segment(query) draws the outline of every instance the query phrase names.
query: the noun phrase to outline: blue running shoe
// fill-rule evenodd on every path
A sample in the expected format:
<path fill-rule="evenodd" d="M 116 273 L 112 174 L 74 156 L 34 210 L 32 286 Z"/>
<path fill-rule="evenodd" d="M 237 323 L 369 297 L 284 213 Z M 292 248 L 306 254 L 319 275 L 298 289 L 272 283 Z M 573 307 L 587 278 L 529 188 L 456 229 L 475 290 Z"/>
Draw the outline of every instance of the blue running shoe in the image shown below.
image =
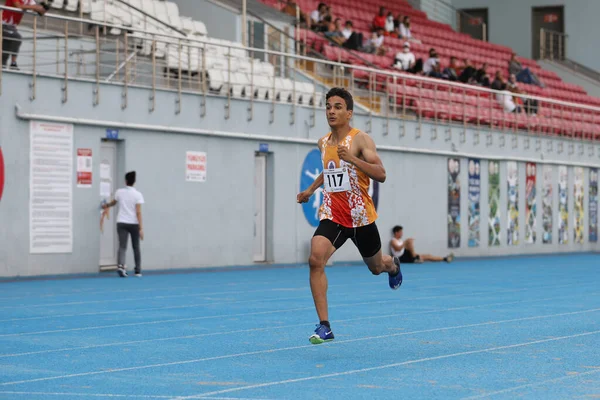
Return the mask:
<path fill-rule="evenodd" d="M 395 275 L 389 274 L 389 285 L 392 290 L 397 290 L 401 286 L 403 278 L 402 275 L 400 266 L 400 262 L 398 257 L 393 257 L 393 261 L 394 263 L 398 268 L 398 273 Z"/>
<path fill-rule="evenodd" d="M 309 338 L 310 343 L 315 344 L 320 344 L 334 340 L 334 336 L 330 328 L 329 329 L 326 325 L 318 324 L 314 334 Z"/>

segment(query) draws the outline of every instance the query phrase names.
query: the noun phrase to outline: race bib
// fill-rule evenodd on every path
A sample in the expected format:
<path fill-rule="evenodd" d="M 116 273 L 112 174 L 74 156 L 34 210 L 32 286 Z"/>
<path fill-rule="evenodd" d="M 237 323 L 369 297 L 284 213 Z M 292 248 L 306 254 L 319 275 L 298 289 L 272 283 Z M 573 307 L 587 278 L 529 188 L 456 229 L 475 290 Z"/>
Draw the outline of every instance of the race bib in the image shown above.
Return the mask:
<path fill-rule="evenodd" d="M 343 168 L 338 168 L 326 170 L 323 170 L 324 184 L 326 192 L 342 192 L 351 190 L 348 172 L 346 167 L 341 167 Z"/>

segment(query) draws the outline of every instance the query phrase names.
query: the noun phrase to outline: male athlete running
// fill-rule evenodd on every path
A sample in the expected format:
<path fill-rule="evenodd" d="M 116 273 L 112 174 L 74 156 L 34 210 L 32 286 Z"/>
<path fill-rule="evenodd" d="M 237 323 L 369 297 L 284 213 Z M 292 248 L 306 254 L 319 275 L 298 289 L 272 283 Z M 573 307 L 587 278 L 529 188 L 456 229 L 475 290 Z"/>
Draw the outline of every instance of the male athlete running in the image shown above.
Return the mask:
<path fill-rule="evenodd" d="M 309 339 L 312 344 L 320 344 L 334 339 L 328 319 L 326 264 L 335 251 L 349 239 L 354 242 L 370 271 L 376 276 L 386 271 L 389 275 L 389 286 L 395 290 L 399 288 L 402 282 L 399 259 L 382 254 L 380 236 L 375 222 L 377 215 L 373 202 L 368 193 L 370 178 L 383 183 L 386 178 L 386 172 L 376 150 L 376 146 L 370 136 L 349 125 L 353 114 L 353 99 L 351 94 L 343 88 L 333 88 L 326 94 L 326 114 L 331 132 L 318 141 L 323 164 L 323 171 L 310 187 L 297 195 L 298 204 L 307 202 L 316 189 L 324 185 L 323 200 L 320 210 L 320 223 L 311 241 L 311 252 L 309 260 L 311 289 L 317 313 L 320 321 L 314 333 Z"/>

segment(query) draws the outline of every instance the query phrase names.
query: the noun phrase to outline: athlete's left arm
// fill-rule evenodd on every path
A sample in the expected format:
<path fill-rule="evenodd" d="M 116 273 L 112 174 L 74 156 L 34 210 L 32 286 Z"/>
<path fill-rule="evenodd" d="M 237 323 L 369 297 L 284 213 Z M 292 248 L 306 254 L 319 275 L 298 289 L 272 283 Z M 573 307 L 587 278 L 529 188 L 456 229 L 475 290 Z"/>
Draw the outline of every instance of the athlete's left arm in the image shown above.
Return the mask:
<path fill-rule="evenodd" d="M 377 152 L 375 144 L 371 137 L 365 133 L 361 132 L 355 138 L 354 144 L 358 145 L 359 155 L 361 155 L 363 159 L 360 158 L 351 154 L 349 156 L 350 160 L 344 160 L 352 163 L 366 174 L 372 179 L 382 183 L 386 181 L 386 171 L 380 158 Z"/>

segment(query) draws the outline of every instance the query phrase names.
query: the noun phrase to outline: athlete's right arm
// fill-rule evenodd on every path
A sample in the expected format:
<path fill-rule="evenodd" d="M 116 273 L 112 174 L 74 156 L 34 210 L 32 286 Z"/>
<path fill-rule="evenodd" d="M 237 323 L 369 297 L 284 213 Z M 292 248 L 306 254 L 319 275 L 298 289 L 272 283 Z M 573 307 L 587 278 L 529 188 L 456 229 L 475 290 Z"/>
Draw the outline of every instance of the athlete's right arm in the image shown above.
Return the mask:
<path fill-rule="evenodd" d="M 321 173 L 307 189 L 297 195 L 297 203 L 306 203 L 318 188 L 322 186 L 324 183 L 323 173 Z M 318 147 L 320 150 L 322 146 L 321 146 L 323 138 L 318 140 Z"/>
<path fill-rule="evenodd" d="M 310 186 L 306 190 L 302 192 L 297 195 L 297 202 L 300 203 L 306 203 L 317 189 L 318 188 L 323 185 L 324 182 L 323 173 L 321 173 Z"/>

